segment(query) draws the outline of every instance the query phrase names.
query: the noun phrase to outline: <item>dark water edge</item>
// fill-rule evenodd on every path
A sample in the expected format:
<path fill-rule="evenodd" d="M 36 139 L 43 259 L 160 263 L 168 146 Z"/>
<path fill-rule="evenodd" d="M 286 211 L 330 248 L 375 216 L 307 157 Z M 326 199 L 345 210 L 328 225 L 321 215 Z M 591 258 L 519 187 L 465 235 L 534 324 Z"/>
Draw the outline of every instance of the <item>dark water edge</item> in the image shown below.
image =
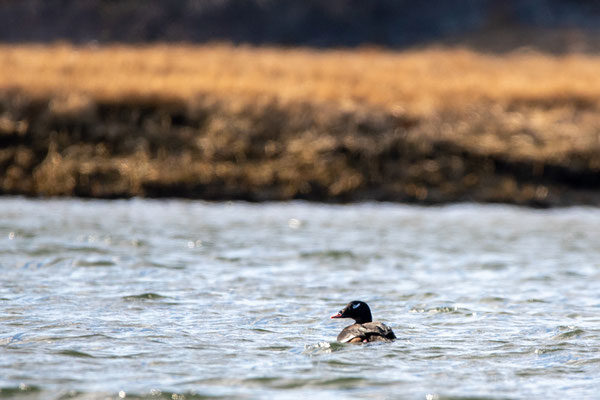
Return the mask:
<path fill-rule="evenodd" d="M 70 400 L 94 400 L 98 399 L 107 400 L 115 400 L 128 399 L 141 400 L 145 399 L 162 400 L 202 400 L 235 399 L 246 399 L 250 397 L 241 395 L 239 396 L 229 394 L 221 396 L 217 395 L 204 394 L 196 392 L 183 392 L 163 391 L 155 389 L 147 393 L 129 393 L 122 391 L 118 393 L 89 393 L 81 391 L 71 390 L 49 391 L 33 386 L 23 386 L 0 388 L 0 399 L 28 399 L 32 400 L 43 399 Z M 430 394 L 425 397 L 428 400 L 507 400 L 511 397 L 499 396 L 443 396 Z M 285 389 L 292 389 L 297 388 L 293 383 L 288 387 L 282 387 L 280 392 L 276 391 L 272 393 L 274 396 L 285 394 Z M 341 383 L 342 382 L 324 382 L 325 387 Z M 258 384 L 265 380 L 257 380 Z M 351 378 L 348 381 L 352 382 Z"/>
<path fill-rule="evenodd" d="M 205 394 L 193 392 L 181 392 L 163 391 L 156 389 L 146 393 L 127 393 L 123 391 L 116 393 L 90 393 L 82 391 L 72 390 L 59 390 L 55 391 L 49 390 L 45 390 L 36 386 L 21 385 L 20 386 L 0 388 L 0 399 L 45 399 L 68 400 L 79 400 L 83 399 L 92 400 L 98 399 L 107 400 L 119 400 L 124 398 L 138 400 L 144 399 L 167 400 L 196 400 L 219 399 L 234 399 L 242 397 L 205 395 Z"/>
<path fill-rule="evenodd" d="M 504 105 L 479 104 L 461 112 L 441 112 L 427 117 L 386 110 L 366 105 L 344 110 L 334 104 L 315 104 L 307 102 L 283 103 L 273 100 L 231 105 L 226 99 L 200 95 L 191 102 L 153 97 L 110 100 L 87 99 L 74 106 L 64 107 L 60 95 L 34 97 L 15 91 L 0 95 L 0 195 L 49 196 L 93 198 L 184 198 L 210 200 L 280 201 L 297 199 L 321 202 L 385 201 L 422 204 L 438 204 L 460 202 L 502 203 L 539 207 L 582 205 L 600 205 L 600 161 L 597 145 L 564 149 L 565 144 L 523 126 L 508 128 L 505 122 L 510 113 L 530 114 L 570 107 L 572 122 L 598 120 L 596 105 L 576 98 L 520 100 Z M 523 141 L 556 148 L 556 152 L 523 153 L 517 144 Z M 481 145 L 484 131 L 488 138 L 491 130 L 504 145 L 498 149 Z M 590 135 L 588 126 L 582 128 L 581 136 Z"/>

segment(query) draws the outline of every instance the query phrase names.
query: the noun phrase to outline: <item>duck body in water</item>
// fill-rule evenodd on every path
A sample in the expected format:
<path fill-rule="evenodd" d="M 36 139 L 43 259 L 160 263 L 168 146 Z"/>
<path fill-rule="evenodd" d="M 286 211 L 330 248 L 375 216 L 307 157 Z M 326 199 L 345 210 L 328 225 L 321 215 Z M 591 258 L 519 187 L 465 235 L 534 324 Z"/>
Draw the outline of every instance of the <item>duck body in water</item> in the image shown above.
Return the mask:
<path fill-rule="evenodd" d="M 330 318 L 351 318 L 355 320 L 355 323 L 344 328 L 337 337 L 337 341 L 343 343 L 389 342 L 393 341 L 396 337 L 391 328 L 383 323 L 377 321 L 373 322 L 371 312 L 369 306 L 365 303 L 361 301 L 353 301 L 344 306 L 346 307 Z"/>

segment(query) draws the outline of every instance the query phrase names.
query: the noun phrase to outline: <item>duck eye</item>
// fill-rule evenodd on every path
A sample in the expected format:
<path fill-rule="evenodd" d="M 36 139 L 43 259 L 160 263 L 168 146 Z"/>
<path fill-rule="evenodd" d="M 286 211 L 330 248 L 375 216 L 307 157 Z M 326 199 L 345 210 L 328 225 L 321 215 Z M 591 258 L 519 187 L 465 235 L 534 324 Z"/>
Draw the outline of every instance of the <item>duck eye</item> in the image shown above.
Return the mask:
<path fill-rule="evenodd" d="M 357 309 L 360 305 L 360 303 L 355 303 L 357 304 L 353 304 L 352 307 L 353 309 Z"/>

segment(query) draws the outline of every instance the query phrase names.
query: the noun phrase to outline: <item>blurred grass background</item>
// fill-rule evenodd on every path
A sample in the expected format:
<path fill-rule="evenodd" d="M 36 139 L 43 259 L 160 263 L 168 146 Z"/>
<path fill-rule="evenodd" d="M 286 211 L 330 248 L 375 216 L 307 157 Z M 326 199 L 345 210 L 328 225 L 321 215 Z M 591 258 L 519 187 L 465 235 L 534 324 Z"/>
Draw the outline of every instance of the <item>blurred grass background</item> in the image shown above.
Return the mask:
<path fill-rule="evenodd" d="M 280 30 L 257 37 L 247 33 L 245 41 L 223 27 L 208 39 L 221 39 L 254 44 L 166 43 L 181 37 L 145 27 L 102 35 L 93 32 L 130 14 L 134 23 L 148 24 L 147 11 L 134 1 L 118 5 L 106 1 L 73 2 L 66 19 L 88 14 L 88 21 L 96 21 L 88 30 L 73 25 L 71 31 L 53 16 L 51 3 L 8 1 L 0 6 L 0 21 L 8 15 L 20 17 L 25 26 L 41 19 L 46 27 L 45 35 L 38 31 L 0 29 L 0 194 L 106 197 L 173 196 L 212 199 L 245 199 L 246 201 L 308 199 L 318 201 L 392 200 L 438 204 L 449 201 L 505 202 L 538 206 L 599 203 L 600 172 L 600 57 L 594 50 L 594 7 L 575 2 L 536 2 L 546 14 L 545 24 L 534 21 L 514 28 L 523 21 L 521 1 L 506 6 L 494 1 L 480 2 L 484 22 L 477 25 L 461 14 L 457 17 L 443 5 L 436 15 L 415 12 L 414 2 L 374 2 L 393 14 L 401 3 L 419 18 L 439 23 L 436 27 L 403 30 L 384 12 L 378 20 L 392 27 L 379 41 L 370 37 L 381 30 L 376 18 L 382 10 L 367 7 L 362 21 L 369 23 L 351 30 L 362 19 L 351 12 L 352 1 L 338 1 L 329 6 L 306 2 L 291 23 L 298 32 L 293 46 L 282 47 Z M 247 20 L 261 10 L 251 1 L 175 2 L 185 11 L 194 5 L 203 5 L 196 16 L 217 15 L 226 22 L 231 15 L 247 13 L 238 27 L 243 32 Z M 337 37 L 323 27 L 301 30 L 292 23 L 311 21 L 311 12 L 326 10 L 325 18 L 335 18 L 345 27 Z M 293 2 L 265 3 L 263 18 L 288 13 Z M 571 22 L 566 26 L 552 21 L 552 7 L 571 6 Z M 158 21 L 177 21 L 166 2 L 151 7 Z M 103 43 L 97 40 L 116 35 L 129 44 Z M 307 47 L 316 36 L 327 46 Z M 450 19 L 457 27 L 449 33 L 444 28 Z M 68 39 L 75 43 L 47 43 L 49 40 Z M 337 48 L 341 44 L 364 44 L 359 47 Z M 469 15 L 465 1 L 457 10 Z M 524 35 L 519 47 L 515 33 Z"/>

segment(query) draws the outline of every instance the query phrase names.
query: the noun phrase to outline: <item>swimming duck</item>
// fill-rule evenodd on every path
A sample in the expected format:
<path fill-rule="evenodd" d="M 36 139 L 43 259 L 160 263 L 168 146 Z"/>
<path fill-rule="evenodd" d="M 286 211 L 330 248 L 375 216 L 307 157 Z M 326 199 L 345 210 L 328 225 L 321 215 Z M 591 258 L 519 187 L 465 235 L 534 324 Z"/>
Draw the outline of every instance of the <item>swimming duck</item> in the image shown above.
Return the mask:
<path fill-rule="evenodd" d="M 352 318 L 357 322 L 344 328 L 337 337 L 337 341 L 343 343 L 347 343 L 386 342 L 390 342 L 397 338 L 390 327 L 380 322 L 373 322 L 371 312 L 369 307 L 365 302 L 359 301 L 351 301 L 340 311 L 330 318 Z"/>

